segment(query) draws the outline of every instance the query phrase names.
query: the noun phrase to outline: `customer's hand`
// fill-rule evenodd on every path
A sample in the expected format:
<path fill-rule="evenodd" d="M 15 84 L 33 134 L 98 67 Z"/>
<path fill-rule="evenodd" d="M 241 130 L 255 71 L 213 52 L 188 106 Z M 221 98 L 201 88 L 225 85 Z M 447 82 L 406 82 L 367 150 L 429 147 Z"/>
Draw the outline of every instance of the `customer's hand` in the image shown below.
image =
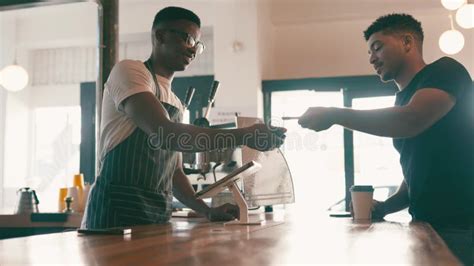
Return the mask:
<path fill-rule="evenodd" d="M 280 147 L 284 143 L 286 129 L 281 127 L 273 127 L 262 123 L 258 123 L 251 126 L 245 129 L 243 144 L 253 149 L 261 151 L 266 151 L 274 149 Z"/>
<path fill-rule="evenodd" d="M 372 205 L 372 220 L 383 220 L 383 219 L 387 213 L 386 212 L 384 206 L 384 202 L 375 200 L 373 200 Z"/>
<path fill-rule="evenodd" d="M 335 123 L 335 108 L 327 107 L 312 107 L 307 109 L 307 111 L 299 118 L 298 122 L 303 128 L 307 128 L 316 131 L 320 131 L 328 129 Z"/>
<path fill-rule="evenodd" d="M 384 202 L 373 200 L 372 203 L 372 220 L 377 221 L 383 220 L 384 216 L 385 218 L 386 212 L 384 206 Z M 352 201 L 350 204 L 350 212 L 353 218 L 354 214 L 352 205 Z"/>
<path fill-rule="evenodd" d="M 235 205 L 227 203 L 218 207 L 210 208 L 207 214 L 207 216 L 208 220 L 213 221 L 230 221 L 239 218 L 239 208 Z"/>

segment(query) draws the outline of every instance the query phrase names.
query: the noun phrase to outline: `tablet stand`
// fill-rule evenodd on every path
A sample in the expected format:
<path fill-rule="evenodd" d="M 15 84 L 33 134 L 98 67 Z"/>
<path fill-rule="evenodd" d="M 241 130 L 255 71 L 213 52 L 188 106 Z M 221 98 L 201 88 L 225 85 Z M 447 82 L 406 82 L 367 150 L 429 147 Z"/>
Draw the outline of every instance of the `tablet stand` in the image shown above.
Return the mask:
<path fill-rule="evenodd" d="M 239 219 L 224 223 L 225 226 L 230 225 L 261 225 L 263 221 L 250 222 L 249 219 L 248 210 L 248 206 L 241 192 L 236 183 L 236 181 L 232 181 L 229 186 L 227 186 L 230 191 L 232 192 L 233 198 L 239 208 Z"/>
<path fill-rule="evenodd" d="M 261 168 L 261 165 L 254 161 L 250 161 L 234 171 L 225 177 L 215 183 L 200 191 L 195 194 L 196 198 L 200 199 L 212 197 L 216 195 L 220 192 L 227 188 L 232 192 L 233 198 L 235 202 L 239 208 L 239 219 L 225 223 L 223 225 L 259 225 L 263 223 L 261 221 L 253 222 L 249 221 L 248 209 L 248 205 L 236 183 L 236 181 L 247 176 L 254 174 Z"/>

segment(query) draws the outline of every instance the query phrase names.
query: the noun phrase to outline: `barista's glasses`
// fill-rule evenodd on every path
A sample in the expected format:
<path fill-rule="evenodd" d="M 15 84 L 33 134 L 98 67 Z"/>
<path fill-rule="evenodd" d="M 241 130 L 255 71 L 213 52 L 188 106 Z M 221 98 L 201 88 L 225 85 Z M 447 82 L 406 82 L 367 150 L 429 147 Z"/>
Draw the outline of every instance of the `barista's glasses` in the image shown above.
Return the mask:
<path fill-rule="evenodd" d="M 185 43 L 187 47 L 192 48 L 196 48 L 196 54 L 200 54 L 204 51 L 205 47 L 204 43 L 200 41 L 198 41 L 191 35 L 183 31 L 172 29 L 166 29 L 164 30 L 175 34 L 179 36 Z"/>

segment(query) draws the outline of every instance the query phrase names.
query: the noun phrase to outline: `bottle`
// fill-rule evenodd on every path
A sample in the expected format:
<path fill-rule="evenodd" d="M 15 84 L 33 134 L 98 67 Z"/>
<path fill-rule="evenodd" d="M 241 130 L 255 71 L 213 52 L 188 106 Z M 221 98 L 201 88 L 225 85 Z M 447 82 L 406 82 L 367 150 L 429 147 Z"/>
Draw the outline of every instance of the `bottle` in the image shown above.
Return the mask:
<path fill-rule="evenodd" d="M 73 213 L 74 211 L 71 207 L 71 205 L 74 199 L 73 198 L 73 197 L 68 196 L 67 198 L 66 196 L 65 202 L 66 204 L 66 208 L 62 211 L 65 213 Z"/>
<path fill-rule="evenodd" d="M 84 188 L 84 177 L 82 173 L 78 173 L 80 174 L 75 174 L 73 180 L 73 186 L 79 187 L 78 188 L 81 192 Z"/>
<path fill-rule="evenodd" d="M 58 209 L 58 212 L 61 212 L 66 208 L 65 199 L 67 197 L 68 193 L 68 188 L 66 187 L 64 187 L 59 189 Z"/>
<path fill-rule="evenodd" d="M 80 174 L 75 174 L 73 178 L 73 186 L 77 188 L 77 198 L 75 199 L 76 203 L 74 208 L 79 212 L 83 212 L 84 208 L 83 200 L 84 196 L 84 177 L 82 173 L 78 173 Z"/>

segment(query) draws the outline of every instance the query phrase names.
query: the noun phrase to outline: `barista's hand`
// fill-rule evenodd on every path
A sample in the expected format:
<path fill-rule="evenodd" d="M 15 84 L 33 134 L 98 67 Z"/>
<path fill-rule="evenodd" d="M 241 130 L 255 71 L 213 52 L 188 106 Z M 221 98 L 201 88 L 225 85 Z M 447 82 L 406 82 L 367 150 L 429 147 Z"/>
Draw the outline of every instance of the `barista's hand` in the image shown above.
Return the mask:
<path fill-rule="evenodd" d="M 312 107 L 307 109 L 307 111 L 299 118 L 298 123 L 304 128 L 312 129 L 316 131 L 320 131 L 328 129 L 335 124 L 335 108 L 327 107 Z"/>
<path fill-rule="evenodd" d="M 387 214 L 384 207 L 384 202 L 373 200 L 372 203 L 372 220 L 374 221 L 378 221 L 383 220 L 386 214 Z M 353 208 L 352 205 L 352 201 L 350 204 L 350 211 L 352 216 L 354 216 Z"/>
<path fill-rule="evenodd" d="M 253 149 L 261 151 L 267 151 L 276 148 L 280 147 L 283 143 L 286 137 L 285 132 L 287 131 L 286 128 L 278 127 L 273 127 L 262 123 L 258 123 L 246 128 L 243 141 L 243 144 Z"/>
<path fill-rule="evenodd" d="M 210 208 L 207 214 L 207 216 L 208 220 L 213 221 L 230 221 L 239 218 L 239 208 L 235 205 L 227 203 L 225 204 L 214 208 Z"/>

